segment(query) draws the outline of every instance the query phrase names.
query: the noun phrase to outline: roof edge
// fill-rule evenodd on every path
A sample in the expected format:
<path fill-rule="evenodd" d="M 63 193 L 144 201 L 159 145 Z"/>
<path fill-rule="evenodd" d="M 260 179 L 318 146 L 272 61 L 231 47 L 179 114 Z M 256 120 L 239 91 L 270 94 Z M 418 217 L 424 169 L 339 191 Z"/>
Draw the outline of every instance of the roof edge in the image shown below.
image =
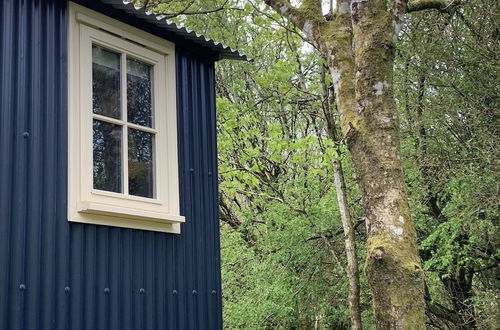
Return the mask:
<path fill-rule="evenodd" d="M 153 12 L 147 11 L 142 7 L 138 7 L 134 5 L 132 0 L 100 0 L 101 3 L 112 6 L 115 9 L 123 11 L 129 14 L 132 14 L 152 27 L 152 28 L 167 31 L 189 42 L 209 49 L 219 55 L 216 60 L 224 60 L 222 59 L 235 60 L 250 61 L 245 54 L 240 53 L 239 51 L 231 48 L 217 41 L 213 40 L 177 24 L 161 16 L 157 16 Z M 87 1 L 79 1 L 83 3 Z"/>

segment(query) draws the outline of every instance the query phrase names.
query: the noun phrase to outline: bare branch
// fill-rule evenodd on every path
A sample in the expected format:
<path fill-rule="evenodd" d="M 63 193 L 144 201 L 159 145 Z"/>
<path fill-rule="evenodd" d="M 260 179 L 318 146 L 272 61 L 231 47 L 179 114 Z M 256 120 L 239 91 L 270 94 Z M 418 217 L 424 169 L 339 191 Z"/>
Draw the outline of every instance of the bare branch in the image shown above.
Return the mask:
<path fill-rule="evenodd" d="M 321 2 L 318 0 L 304 0 L 302 4 L 299 8 L 294 7 L 288 0 L 265 0 L 263 1 L 283 17 L 287 19 L 303 32 L 305 33 L 309 41 L 313 41 L 312 30 L 313 22 L 318 22 L 326 20 L 322 15 L 321 10 Z"/>
<path fill-rule="evenodd" d="M 257 12 L 263 15 L 274 22 L 287 31 L 296 35 L 305 42 L 309 43 L 310 44 L 314 47 L 315 46 L 300 33 L 298 28 L 286 18 L 280 15 L 281 19 L 282 20 L 277 20 L 276 18 L 264 11 L 259 8 L 253 1 L 249 0 L 249 2 L 256 12 Z"/>
<path fill-rule="evenodd" d="M 272 8 L 282 16 L 290 21 L 300 29 L 302 28 L 304 23 L 299 14 L 298 13 L 297 8 L 291 5 L 291 3 L 287 0 L 264 0 L 264 2 Z"/>

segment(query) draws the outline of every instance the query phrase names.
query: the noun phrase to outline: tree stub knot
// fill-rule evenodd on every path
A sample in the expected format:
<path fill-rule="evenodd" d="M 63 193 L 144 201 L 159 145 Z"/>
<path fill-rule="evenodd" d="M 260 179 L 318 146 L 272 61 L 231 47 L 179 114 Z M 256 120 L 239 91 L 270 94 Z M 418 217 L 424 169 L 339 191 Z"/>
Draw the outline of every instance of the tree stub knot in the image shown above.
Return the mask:
<path fill-rule="evenodd" d="M 373 249 L 370 255 L 374 258 L 378 260 L 382 259 L 386 254 L 385 248 L 381 246 L 377 246 L 374 250 Z"/>

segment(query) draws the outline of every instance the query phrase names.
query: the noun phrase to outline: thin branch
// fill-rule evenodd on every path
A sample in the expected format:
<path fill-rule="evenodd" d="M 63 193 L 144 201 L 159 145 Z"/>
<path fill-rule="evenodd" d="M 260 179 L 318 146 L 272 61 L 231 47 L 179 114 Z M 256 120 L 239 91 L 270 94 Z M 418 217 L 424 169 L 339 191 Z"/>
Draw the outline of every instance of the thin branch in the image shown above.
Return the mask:
<path fill-rule="evenodd" d="M 280 15 L 283 21 L 277 20 L 271 15 L 260 9 L 253 1 L 249 0 L 249 2 L 256 12 L 265 16 L 269 19 L 271 20 L 287 31 L 296 35 L 305 42 L 307 42 L 313 46 L 314 48 L 314 45 L 308 40 L 299 32 L 295 26 L 288 21 L 284 17 Z M 288 26 L 290 25 L 291 27 Z"/>
<path fill-rule="evenodd" d="M 340 235 L 344 233 L 344 231 L 345 230 L 341 229 L 334 232 L 330 231 L 326 232 L 326 234 L 319 235 L 306 238 L 305 241 L 306 242 L 319 239 L 326 238 L 330 240 L 334 238 L 336 236 Z M 365 223 L 365 220 L 363 219 L 359 220 L 358 220 L 354 226 L 354 229 L 357 229 L 360 225 Z"/>
<path fill-rule="evenodd" d="M 321 13 L 321 3 L 317 0 L 304 0 L 302 5 L 298 8 L 294 7 L 288 0 L 264 0 L 265 3 L 272 8 L 283 17 L 287 19 L 291 22 L 298 28 L 304 32 L 309 39 L 313 40 L 311 33 L 312 26 L 307 22 L 317 22 L 326 20 Z"/>
<path fill-rule="evenodd" d="M 291 4 L 288 0 L 264 0 L 265 3 L 271 7 L 282 16 L 290 21 L 300 29 L 303 27 L 303 21 L 298 14 L 297 9 L 293 6 Z"/>
<path fill-rule="evenodd" d="M 195 11 L 188 11 L 188 10 L 195 2 L 194 0 L 185 5 L 183 9 L 179 10 L 178 12 L 172 13 L 162 11 L 158 11 L 153 8 L 152 8 L 154 11 L 156 15 L 161 15 L 165 16 L 165 18 L 169 19 L 177 17 L 183 15 L 187 16 L 198 15 L 209 14 L 225 10 L 242 10 L 241 8 L 233 7 L 226 7 L 226 6 L 229 1 L 230 0 L 226 0 L 223 4 L 216 8 L 212 9 L 203 10 Z"/>

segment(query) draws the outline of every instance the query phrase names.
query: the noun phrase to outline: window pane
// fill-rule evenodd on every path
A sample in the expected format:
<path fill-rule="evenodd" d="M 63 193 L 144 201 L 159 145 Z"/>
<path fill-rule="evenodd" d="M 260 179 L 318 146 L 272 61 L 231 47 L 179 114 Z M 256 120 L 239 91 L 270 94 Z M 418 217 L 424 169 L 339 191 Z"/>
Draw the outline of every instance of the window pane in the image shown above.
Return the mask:
<path fill-rule="evenodd" d="M 152 127 L 152 66 L 132 58 L 127 58 L 127 121 L 136 124 L 149 127 Z"/>
<path fill-rule="evenodd" d="M 132 195 L 153 198 L 155 197 L 154 188 L 154 137 L 152 133 L 142 131 L 129 128 L 128 131 L 128 144 L 129 188 L 129 194 Z"/>
<path fill-rule="evenodd" d="M 92 78 L 93 100 L 93 112 L 97 114 L 119 119 L 121 118 L 120 91 L 120 54 L 111 51 L 99 46 L 92 45 Z"/>
<path fill-rule="evenodd" d="M 118 125 L 113 124 L 97 120 L 93 120 L 93 187 L 96 189 L 122 193 L 121 157 L 122 142 L 122 127 Z"/>

